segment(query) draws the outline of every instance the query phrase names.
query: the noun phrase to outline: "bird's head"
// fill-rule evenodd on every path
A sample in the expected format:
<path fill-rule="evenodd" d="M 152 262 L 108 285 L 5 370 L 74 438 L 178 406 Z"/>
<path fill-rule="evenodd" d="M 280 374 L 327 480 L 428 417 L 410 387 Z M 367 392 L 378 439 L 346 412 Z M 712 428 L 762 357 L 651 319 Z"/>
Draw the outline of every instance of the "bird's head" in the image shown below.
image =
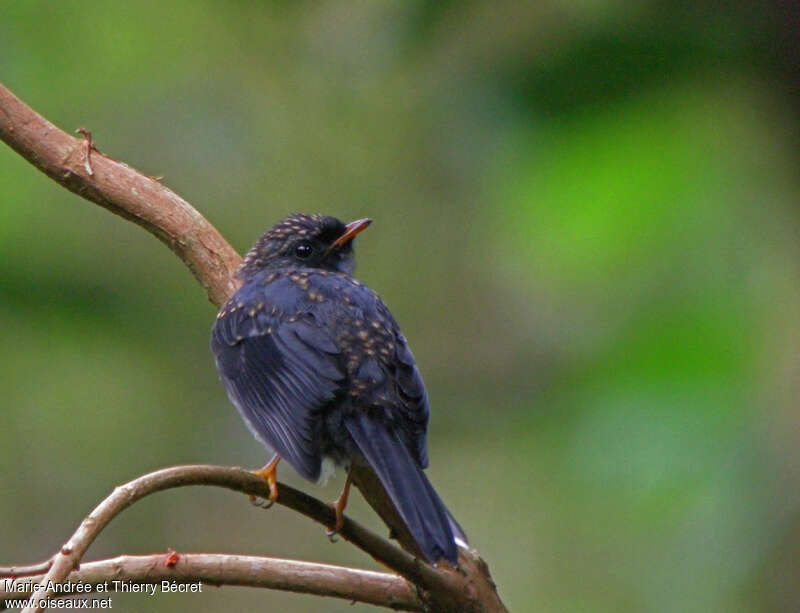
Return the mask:
<path fill-rule="evenodd" d="M 262 235 L 246 255 L 239 274 L 244 281 L 261 271 L 269 269 L 300 268 L 318 268 L 350 274 L 354 270 L 355 264 L 352 240 L 371 223 L 371 219 L 362 219 L 345 224 L 334 217 L 312 214 L 295 213 L 278 222 L 268 231 Z"/>

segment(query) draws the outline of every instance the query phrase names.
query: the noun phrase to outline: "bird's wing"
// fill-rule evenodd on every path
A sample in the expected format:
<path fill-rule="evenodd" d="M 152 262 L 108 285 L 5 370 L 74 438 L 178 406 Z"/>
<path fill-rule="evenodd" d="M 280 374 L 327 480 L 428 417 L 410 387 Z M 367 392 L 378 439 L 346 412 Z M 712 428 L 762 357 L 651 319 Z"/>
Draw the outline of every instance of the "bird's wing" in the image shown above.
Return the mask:
<path fill-rule="evenodd" d="M 222 381 L 230 398 L 258 438 L 271 447 L 303 476 L 313 481 L 319 478 L 321 466 L 318 429 L 320 425 L 318 411 L 333 398 L 344 375 L 338 364 L 337 356 L 339 350 L 327 331 L 316 324 L 312 317 L 282 319 L 269 314 L 266 309 L 250 309 L 246 308 L 224 309 L 212 331 L 211 346 Z"/>
<path fill-rule="evenodd" d="M 407 448 L 422 468 L 426 468 L 428 464 L 426 445 L 426 434 L 429 417 L 429 408 L 428 399 L 424 384 L 412 354 L 403 335 L 398 331 L 396 335 L 396 378 L 400 399 L 399 408 L 403 419 L 399 421 L 401 437 Z"/>

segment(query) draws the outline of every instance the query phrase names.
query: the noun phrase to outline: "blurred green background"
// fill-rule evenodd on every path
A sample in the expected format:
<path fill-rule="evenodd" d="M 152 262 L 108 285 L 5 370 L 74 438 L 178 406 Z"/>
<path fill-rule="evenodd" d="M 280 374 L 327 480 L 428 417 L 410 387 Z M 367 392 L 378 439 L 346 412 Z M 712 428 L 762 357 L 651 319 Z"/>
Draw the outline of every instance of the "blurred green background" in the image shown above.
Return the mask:
<path fill-rule="evenodd" d="M 278 218 L 297 210 L 376 220 L 358 241 L 359 277 L 384 296 L 411 342 L 432 397 L 429 476 L 490 565 L 502 597 L 512 611 L 784 611 L 800 609 L 800 422 L 797 411 L 800 329 L 798 23 L 791 3 L 626 2 L 172 2 L 5 2 L 0 5 L 0 81 L 68 132 L 86 125 L 102 151 L 162 180 L 201 210 L 241 252 Z M 193 461 L 259 467 L 266 457 L 225 398 L 207 346 L 214 310 L 184 266 L 151 235 L 60 188 L 2 145 L 0 171 L 0 564 L 33 562 L 49 555 L 114 485 L 159 467 Z M 329 544 L 321 528 L 283 509 L 261 512 L 230 492 L 196 488 L 152 496 L 116 519 L 91 549 L 87 559 L 167 550 L 244 552 L 373 567 L 373 562 L 344 543 Z M 202 595 L 114 596 L 115 611 L 352 611 L 350 603 L 228 586 Z M 320 490 L 285 469 L 280 476 L 323 498 L 335 498 L 342 476 Z M 351 514 L 376 528 L 380 525 L 357 496 Z"/>

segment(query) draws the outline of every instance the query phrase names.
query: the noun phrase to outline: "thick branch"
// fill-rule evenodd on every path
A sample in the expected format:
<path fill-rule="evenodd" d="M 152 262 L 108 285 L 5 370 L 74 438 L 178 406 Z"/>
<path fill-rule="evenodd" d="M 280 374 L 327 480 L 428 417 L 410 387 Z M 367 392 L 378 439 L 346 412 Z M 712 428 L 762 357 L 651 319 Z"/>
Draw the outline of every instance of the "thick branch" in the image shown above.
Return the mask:
<path fill-rule="evenodd" d="M 137 556 L 121 556 L 111 559 L 81 564 L 80 569 L 69 574 L 67 578 L 70 583 L 95 585 L 116 580 L 134 583 L 158 583 L 165 581 L 184 583 L 200 582 L 217 586 L 228 585 L 257 587 L 339 598 L 407 611 L 424 611 L 424 606 L 412 584 L 395 575 L 330 565 L 254 556 L 196 553 L 182 553 L 174 565 L 167 566 L 164 554 Z M 41 582 L 45 575 L 36 575 L 16 583 L 0 581 L 0 609 L 5 598 L 26 598 L 33 593 L 29 585 Z M 58 597 L 74 592 L 59 592 Z"/>
<path fill-rule="evenodd" d="M 235 273 L 242 259 L 212 225 L 188 203 L 157 181 L 128 166 L 91 149 L 87 141 L 75 138 L 61 130 L 31 109 L 0 83 L 0 138 L 37 168 L 66 188 L 143 227 L 170 247 L 183 261 L 206 290 L 209 298 L 216 305 L 223 303 L 235 289 Z M 91 151 L 91 164 L 86 163 Z"/>

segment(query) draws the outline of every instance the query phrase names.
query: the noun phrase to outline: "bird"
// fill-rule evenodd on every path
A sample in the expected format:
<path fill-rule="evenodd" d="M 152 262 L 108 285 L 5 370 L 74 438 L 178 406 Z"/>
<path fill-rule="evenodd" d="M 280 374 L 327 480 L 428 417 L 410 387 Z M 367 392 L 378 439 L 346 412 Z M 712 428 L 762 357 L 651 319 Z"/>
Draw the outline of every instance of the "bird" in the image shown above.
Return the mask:
<path fill-rule="evenodd" d="M 342 529 L 353 472 L 356 468 L 369 470 L 379 481 L 422 555 L 433 565 L 445 560 L 457 566 L 458 546 L 467 547 L 467 537 L 423 472 L 428 464 L 426 437 L 430 411 L 428 396 L 413 355 L 392 313 L 375 292 L 354 278 L 354 238 L 370 225 L 371 219 L 359 219 L 346 224 L 334 217 L 317 214 L 293 213 L 264 233 L 247 253 L 237 274 L 242 285 L 220 310 L 212 329 L 210 345 L 219 375 L 228 396 L 257 440 L 274 453 L 267 465 L 254 472 L 268 482 L 270 504 L 278 498 L 277 463 L 285 459 L 304 479 L 323 484 L 337 467 L 348 471 L 342 494 L 333 502 L 335 522 L 331 535 Z"/>

